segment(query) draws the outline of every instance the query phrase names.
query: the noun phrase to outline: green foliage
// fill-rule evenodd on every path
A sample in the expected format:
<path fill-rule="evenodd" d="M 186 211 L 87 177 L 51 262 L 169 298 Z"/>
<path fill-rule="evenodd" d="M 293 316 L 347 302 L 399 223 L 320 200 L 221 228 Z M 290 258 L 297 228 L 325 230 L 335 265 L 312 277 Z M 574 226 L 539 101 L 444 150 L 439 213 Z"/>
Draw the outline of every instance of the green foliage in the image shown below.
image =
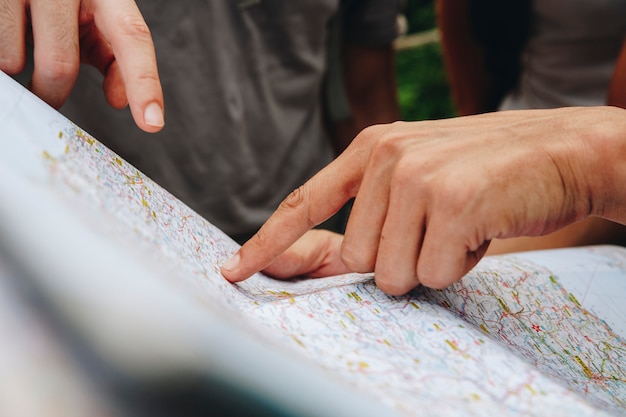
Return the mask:
<path fill-rule="evenodd" d="M 396 62 L 398 90 L 402 120 L 410 121 L 418 120 L 448 118 L 455 115 L 444 65 L 440 44 L 428 44 L 421 47 L 399 51 L 396 55 Z"/>
<path fill-rule="evenodd" d="M 436 27 L 435 9 L 433 0 L 404 0 L 404 15 L 406 16 L 408 25 L 408 32 L 413 33 L 420 32 L 432 29 Z"/>

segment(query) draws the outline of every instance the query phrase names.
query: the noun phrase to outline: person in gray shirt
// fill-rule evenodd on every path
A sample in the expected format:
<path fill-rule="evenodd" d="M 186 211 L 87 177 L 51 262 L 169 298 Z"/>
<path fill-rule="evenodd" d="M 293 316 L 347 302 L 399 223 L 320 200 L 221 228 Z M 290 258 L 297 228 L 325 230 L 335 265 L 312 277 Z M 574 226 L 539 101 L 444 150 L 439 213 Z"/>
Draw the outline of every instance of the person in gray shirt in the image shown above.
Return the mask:
<path fill-rule="evenodd" d="M 341 80 L 346 93 L 346 102 L 357 132 L 368 125 L 393 121 L 398 118 L 391 43 L 396 36 L 397 3 L 389 0 L 239 0 L 183 0 L 175 2 L 163 0 L 137 0 L 136 5 L 149 29 L 154 46 L 166 117 L 164 127 L 157 133 L 148 133 L 160 128 L 159 111 L 143 112 L 128 98 L 132 112 L 116 110 L 116 100 L 125 104 L 119 93 L 102 94 L 102 74 L 110 69 L 94 58 L 96 66 L 82 66 L 67 100 L 60 109 L 62 113 L 236 240 L 244 241 L 254 233 L 288 194 L 332 160 L 343 145 L 334 146 L 333 140 L 348 142 L 332 134 L 324 100 L 329 72 L 330 51 L 338 50 Z M 80 10 L 106 11 L 108 18 L 94 19 L 94 25 L 109 21 L 119 13 L 111 5 L 94 7 L 101 2 L 83 0 Z M 37 66 L 37 29 L 43 20 L 31 10 Z M 115 53 L 114 66 L 128 63 L 133 56 Z M 115 29 L 106 28 L 102 34 L 114 48 Z M 140 119 L 142 114 L 152 115 L 152 127 Z M 81 44 L 83 62 L 92 56 Z M 126 93 L 132 92 L 133 83 L 125 82 Z M 86 39 L 79 26 L 77 32 L 81 43 Z M 0 0 L 4 3 L 25 3 L 21 0 Z M 339 42 L 339 48 L 329 48 L 333 39 Z M 125 28 L 124 18 L 119 18 L 119 28 Z M 58 106 L 63 99 L 51 103 Z"/>

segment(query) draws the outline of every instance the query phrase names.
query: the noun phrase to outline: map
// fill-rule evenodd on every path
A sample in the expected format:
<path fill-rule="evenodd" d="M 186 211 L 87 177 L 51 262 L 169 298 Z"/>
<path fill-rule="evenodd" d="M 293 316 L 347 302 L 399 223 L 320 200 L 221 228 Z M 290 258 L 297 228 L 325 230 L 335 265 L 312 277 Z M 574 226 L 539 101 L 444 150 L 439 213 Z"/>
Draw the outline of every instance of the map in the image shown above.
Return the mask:
<path fill-rule="evenodd" d="M 486 258 L 460 282 L 445 290 L 418 289 L 402 297 L 390 297 L 377 289 L 371 275 L 352 274 L 321 279 L 277 281 L 260 274 L 236 285 L 228 283 L 219 272 L 220 265 L 238 249 L 228 237 L 84 131 L 50 109 L 32 112 L 39 105 L 35 98 L 0 73 L 0 84 L 9 97 L 0 107 L 0 123 L 17 117 L 11 140 L 0 139 L 0 165 L 20 186 L 51 191 L 55 200 L 73 214 L 77 224 L 145 265 L 145 271 L 168 270 L 169 274 L 154 274 L 154 282 L 186 293 L 188 302 L 206 306 L 203 314 L 212 315 L 221 310 L 237 317 L 243 329 L 341 383 L 388 408 L 389 415 L 470 416 L 626 416 L 626 340 L 619 318 L 625 316 L 626 249 L 614 247 L 577 248 L 570 252 L 547 252 Z M 5 203 L 5 210 L 20 210 L 20 197 Z M 609 309 L 602 306 L 609 296 Z M 19 130 L 28 126 L 28 135 Z M 590 278 L 601 284 L 592 286 Z"/>

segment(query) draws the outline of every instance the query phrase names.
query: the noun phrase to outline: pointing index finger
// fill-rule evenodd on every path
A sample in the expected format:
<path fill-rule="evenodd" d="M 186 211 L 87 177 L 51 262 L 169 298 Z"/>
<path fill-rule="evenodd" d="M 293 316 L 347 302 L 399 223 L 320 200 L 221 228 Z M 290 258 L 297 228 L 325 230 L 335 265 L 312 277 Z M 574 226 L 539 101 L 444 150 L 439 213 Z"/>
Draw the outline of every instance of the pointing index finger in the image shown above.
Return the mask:
<path fill-rule="evenodd" d="M 130 0 L 108 0 L 98 2 L 93 12 L 95 22 L 105 38 L 110 42 L 123 79 L 130 108 L 137 125 L 145 131 L 152 132 L 160 130 L 164 126 L 163 107 L 163 95 L 157 68 L 156 56 L 152 39 L 150 32 L 135 2 Z"/>
<path fill-rule="evenodd" d="M 342 207 L 350 198 L 354 196 L 362 176 L 362 166 L 348 156 L 344 154 L 325 168 L 299 188 L 291 193 L 281 204 L 277 210 L 251 239 L 243 245 L 237 253 L 222 266 L 222 273 L 226 279 L 233 282 L 242 281 L 269 265 L 275 258 L 288 248 L 307 231 L 328 218 Z"/>

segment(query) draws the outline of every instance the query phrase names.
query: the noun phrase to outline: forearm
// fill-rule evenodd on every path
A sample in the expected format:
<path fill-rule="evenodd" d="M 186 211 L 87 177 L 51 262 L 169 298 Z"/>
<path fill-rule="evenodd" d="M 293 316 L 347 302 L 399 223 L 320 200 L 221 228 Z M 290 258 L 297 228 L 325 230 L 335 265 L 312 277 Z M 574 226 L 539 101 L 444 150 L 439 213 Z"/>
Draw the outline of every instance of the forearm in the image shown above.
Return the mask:
<path fill-rule="evenodd" d="M 369 126 L 376 124 L 390 123 L 399 119 L 399 107 L 398 103 L 394 61 L 394 52 L 391 45 L 365 51 L 361 48 L 351 47 L 348 56 L 352 63 L 348 67 L 346 77 L 348 99 L 352 112 L 356 128 L 360 131 Z M 359 77 L 355 75 L 359 71 L 364 72 L 362 65 L 369 67 L 369 73 Z M 357 55 L 361 58 L 355 59 Z"/>
<path fill-rule="evenodd" d="M 351 119 L 339 122 L 337 128 L 338 134 L 338 140 L 343 143 L 338 146 L 342 149 L 363 129 L 371 125 L 388 123 L 398 120 L 400 116 L 395 75 L 394 52 L 391 45 L 372 47 L 349 45 L 345 47 L 343 64 L 344 70 L 344 85 L 351 113 Z"/>
<path fill-rule="evenodd" d="M 607 103 L 610 105 L 626 108 L 626 41 L 625 39 L 620 55 L 617 60 L 612 79 Z"/>
<path fill-rule="evenodd" d="M 467 0 L 437 0 L 437 21 L 440 32 L 443 56 L 446 64 L 446 70 L 457 113 L 462 116 L 482 113 L 488 111 L 495 110 L 494 105 L 491 101 L 493 85 L 484 64 L 484 51 L 476 41 L 471 28 Z"/>

